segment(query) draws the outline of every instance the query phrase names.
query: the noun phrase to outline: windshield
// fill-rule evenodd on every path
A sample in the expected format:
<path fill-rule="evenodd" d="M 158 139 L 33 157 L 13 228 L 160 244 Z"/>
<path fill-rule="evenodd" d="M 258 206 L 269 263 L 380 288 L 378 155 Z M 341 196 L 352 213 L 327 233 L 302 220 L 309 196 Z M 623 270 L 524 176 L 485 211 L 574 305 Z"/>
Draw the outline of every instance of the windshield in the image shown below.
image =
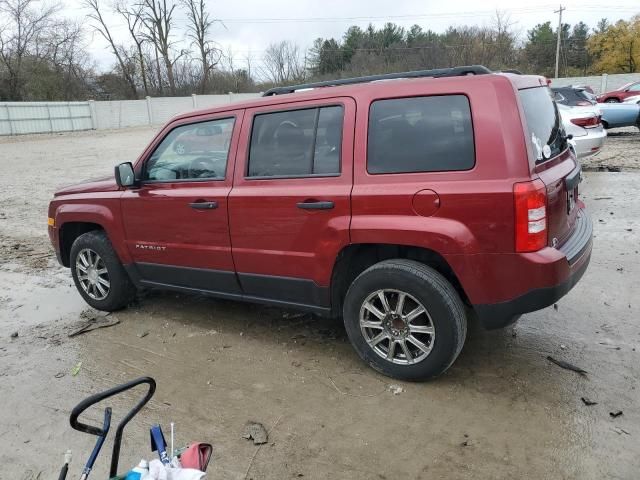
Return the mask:
<path fill-rule="evenodd" d="M 527 138 L 531 145 L 536 159 L 536 163 L 540 163 L 558 155 L 567 148 L 567 141 L 558 110 L 551 91 L 548 87 L 536 87 L 518 91 L 525 114 L 527 127 Z"/>

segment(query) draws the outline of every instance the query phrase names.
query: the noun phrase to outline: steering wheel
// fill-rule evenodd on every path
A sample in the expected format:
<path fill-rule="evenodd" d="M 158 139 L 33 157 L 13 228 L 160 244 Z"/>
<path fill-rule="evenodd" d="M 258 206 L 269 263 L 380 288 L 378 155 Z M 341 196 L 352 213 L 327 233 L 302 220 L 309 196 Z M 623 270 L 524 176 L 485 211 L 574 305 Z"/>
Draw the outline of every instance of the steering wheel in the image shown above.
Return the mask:
<path fill-rule="evenodd" d="M 213 178 L 217 177 L 214 168 L 216 165 L 212 158 L 206 157 L 198 157 L 191 161 L 188 167 L 189 178 Z"/>

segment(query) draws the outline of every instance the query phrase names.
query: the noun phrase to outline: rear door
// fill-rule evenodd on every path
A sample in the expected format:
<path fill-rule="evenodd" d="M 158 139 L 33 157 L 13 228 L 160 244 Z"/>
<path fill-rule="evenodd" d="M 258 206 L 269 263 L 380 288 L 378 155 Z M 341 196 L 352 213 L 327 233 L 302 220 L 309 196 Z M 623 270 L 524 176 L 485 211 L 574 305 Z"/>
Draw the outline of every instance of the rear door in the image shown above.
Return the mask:
<path fill-rule="evenodd" d="M 546 186 L 547 192 L 547 222 L 549 245 L 555 247 L 563 244 L 572 232 L 577 218 L 576 202 L 578 198 L 578 184 L 580 180 L 580 167 L 570 152 L 558 109 L 553 100 L 553 95 L 548 87 L 535 87 L 519 90 L 519 96 L 525 115 L 528 141 L 534 157 L 533 173 L 538 175 Z"/>
<path fill-rule="evenodd" d="M 327 100 L 300 102 L 256 108 L 246 111 L 242 129 L 233 189 L 229 197 L 230 226 L 233 258 L 243 293 L 249 297 L 269 299 L 289 304 L 313 306 L 323 310 L 329 309 L 329 285 L 333 265 L 339 250 L 349 243 L 350 204 L 355 104 L 351 97 Z"/>
<path fill-rule="evenodd" d="M 234 271 L 229 233 L 227 202 L 233 179 L 233 163 L 242 120 L 242 110 L 200 117 L 170 127 L 164 137 L 159 139 L 142 165 L 140 170 L 141 186 L 137 189 L 128 189 L 123 193 L 121 204 L 127 246 L 134 261 L 137 272 L 143 283 L 238 294 L 240 290 Z M 212 132 L 217 135 L 197 135 L 203 131 Z"/>

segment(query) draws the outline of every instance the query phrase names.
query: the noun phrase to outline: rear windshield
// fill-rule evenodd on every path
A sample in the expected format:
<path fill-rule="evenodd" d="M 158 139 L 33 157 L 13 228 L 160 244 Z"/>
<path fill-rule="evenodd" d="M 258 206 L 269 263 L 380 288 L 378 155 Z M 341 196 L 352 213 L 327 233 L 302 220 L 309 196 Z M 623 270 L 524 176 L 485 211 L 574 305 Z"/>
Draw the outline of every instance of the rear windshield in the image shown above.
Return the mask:
<path fill-rule="evenodd" d="M 591 102 L 595 102 L 596 100 L 596 96 L 590 92 L 586 90 L 577 90 L 576 93 L 579 97 L 586 100 Z"/>
<path fill-rule="evenodd" d="M 558 155 L 567 148 L 567 141 L 558 110 L 553 98 L 551 90 L 547 87 L 536 87 L 518 91 L 525 114 L 528 132 L 527 136 L 533 150 L 537 163 L 543 162 Z"/>

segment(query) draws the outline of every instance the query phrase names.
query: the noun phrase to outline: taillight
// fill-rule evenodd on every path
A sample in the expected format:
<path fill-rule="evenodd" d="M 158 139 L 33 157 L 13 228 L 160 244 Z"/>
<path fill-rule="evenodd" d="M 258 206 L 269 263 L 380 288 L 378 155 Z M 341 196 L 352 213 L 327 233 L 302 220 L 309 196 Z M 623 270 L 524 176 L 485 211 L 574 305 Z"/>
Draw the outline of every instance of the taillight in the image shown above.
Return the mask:
<path fill-rule="evenodd" d="M 547 245 L 546 188 L 544 184 L 540 179 L 527 182 L 515 183 L 513 188 L 515 208 L 515 248 L 516 252 L 532 252 L 540 250 Z"/>
<path fill-rule="evenodd" d="M 584 128 L 590 128 L 597 127 L 600 123 L 601 116 L 589 116 L 591 117 L 578 118 L 570 119 L 571 123 Z"/>

